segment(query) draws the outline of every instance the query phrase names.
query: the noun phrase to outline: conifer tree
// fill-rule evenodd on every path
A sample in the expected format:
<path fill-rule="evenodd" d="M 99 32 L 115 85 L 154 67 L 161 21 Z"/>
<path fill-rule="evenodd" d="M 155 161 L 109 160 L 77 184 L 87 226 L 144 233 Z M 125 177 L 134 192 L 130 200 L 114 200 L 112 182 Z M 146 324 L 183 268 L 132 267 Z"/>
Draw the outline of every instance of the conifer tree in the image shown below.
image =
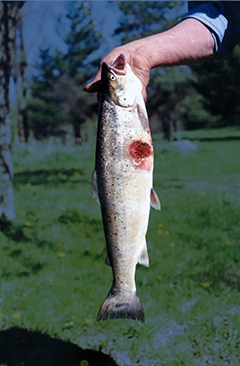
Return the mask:
<path fill-rule="evenodd" d="M 240 125 L 240 91 L 239 87 L 240 83 L 240 47 L 237 45 L 233 52 L 225 61 L 218 63 L 213 63 L 207 62 L 201 65 L 192 66 L 192 70 L 195 75 L 195 79 L 193 85 L 195 89 L 202 99 L 203 106 L 207 112 L 211 114 L 214 117 L 206 122 L 206 127 L 222 127 L 232 125 Z"/>
<path fill-rule="evenodd" d="M 101 38 L 95 29 L 94 24 L 91 18 L 91 4 L 87 3 L 69 2 L 66 16 L 70 23 L 70 29 L 64 39 L 67 46 L 67 52 L 64 54 L 57 49 L 53 55 L 49 49 L 45 50 L 41 50 L 40 57 L 41 62 L 37 64 L 38 76 L 33 79 L 32 88 L 32 97 L 28 104 L 29 114 L 33 131 L 36 138 L 39 139 L 50 136 L 58 136 L 64 133 L 62 129 L 63 124 L 72 124 L 74 133 L 75 140 L 77 143 L 81 142 L 81 135 L 80 130 L 81 124 L 85 122 L 88 117 L 96 111 L 97 105 L 95 99 L 94 100 L 83 92 L 83 87 L 88 79 L 92 77 L 94 71 L 93 62 L 87 62 L 87 58 L 99 47 Z M 62 20 L 60 17 L 59 21 L 61 25 Z"/>

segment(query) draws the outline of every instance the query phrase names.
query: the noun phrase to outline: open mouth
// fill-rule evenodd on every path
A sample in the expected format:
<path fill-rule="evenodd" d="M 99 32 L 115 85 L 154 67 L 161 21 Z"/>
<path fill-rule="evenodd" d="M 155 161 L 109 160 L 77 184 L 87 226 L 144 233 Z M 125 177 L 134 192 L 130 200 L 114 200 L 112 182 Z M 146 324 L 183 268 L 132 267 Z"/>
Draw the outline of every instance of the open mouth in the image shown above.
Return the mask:
<path fill-rule="evenodd" d="M 115 63 L 111 66 L 110 66 L 105 63 L 104 64 L 112 71 L 116 74 L 119 75 L 125 75 L 126 73 L 126 59 L 124 55 L 122 54 L 120 54 L 114 62 Z"/>

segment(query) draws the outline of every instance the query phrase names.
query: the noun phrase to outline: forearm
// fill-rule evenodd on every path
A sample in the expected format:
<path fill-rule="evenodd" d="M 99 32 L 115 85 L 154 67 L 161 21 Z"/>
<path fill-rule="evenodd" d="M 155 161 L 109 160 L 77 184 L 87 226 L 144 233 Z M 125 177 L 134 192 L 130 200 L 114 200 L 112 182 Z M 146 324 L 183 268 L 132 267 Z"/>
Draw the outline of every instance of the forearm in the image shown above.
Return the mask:
<path fill-rule="evenodd" d="M 149 63 L 149 69 L 159 66 L 168 66 L 199 63 L 214 57 L 214 40 L 211 33 L 206 26 L 197 20 L 193 19 L 186 19 L 168 31 L 135 41 L 129 44 L 130 47 L 135 54 L 142 55 L 142 57 L 147 58 L 147 62 Z"/>
<path fill-rule="evenodd" d="M 214 49 L 215 45 L 213 37 L 211 33 L 207 27 L 197 20 L 191 18 L 182 21 L 173 28 L 165 32 L 137 40 L 116 48 L 111 51 L 102 61 L 96 76 L 94 80 L 85 87 L 85 91 L 90 92 L 95 92 L 99 90 L 101 74 L 101 65 L 103 61 L 109 65 L 113 65 L 115 60 L 120 54 L 124 54 L 126 60 L 130 65 L 136 76 L 141 80 L 143 87 L 143 96 L 146 101 L 146 90 L 149 80 L 149 73 L 152 68 L 159 66 L 188 65 L 201 62 L 214 57 Z"/>

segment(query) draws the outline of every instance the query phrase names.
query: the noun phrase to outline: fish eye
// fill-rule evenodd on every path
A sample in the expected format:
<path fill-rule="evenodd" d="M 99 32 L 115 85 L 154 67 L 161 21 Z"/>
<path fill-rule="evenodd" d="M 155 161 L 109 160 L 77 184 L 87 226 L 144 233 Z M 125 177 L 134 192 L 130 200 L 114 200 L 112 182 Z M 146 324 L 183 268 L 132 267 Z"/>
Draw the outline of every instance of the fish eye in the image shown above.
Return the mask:
<path fill-rule="evenodd" d="M 117 78 L 112 74 L 109 76 L 109 78 L 112 82 L 113 81 Z"/>

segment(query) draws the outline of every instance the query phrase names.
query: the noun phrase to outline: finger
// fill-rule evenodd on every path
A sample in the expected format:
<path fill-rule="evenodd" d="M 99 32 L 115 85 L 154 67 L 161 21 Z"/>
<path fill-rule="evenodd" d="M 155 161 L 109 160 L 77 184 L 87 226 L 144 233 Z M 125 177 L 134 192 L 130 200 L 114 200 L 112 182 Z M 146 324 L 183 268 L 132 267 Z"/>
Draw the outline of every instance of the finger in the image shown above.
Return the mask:
<path fill-rule="evenodd" d="M 101 79 L 101 64 L 100 64 L 96 75 L 93 81 L 89 83 L 84 87 L 84 91 L 88 92 L 89 93 L 94 93 L 99 91 Z"/>

